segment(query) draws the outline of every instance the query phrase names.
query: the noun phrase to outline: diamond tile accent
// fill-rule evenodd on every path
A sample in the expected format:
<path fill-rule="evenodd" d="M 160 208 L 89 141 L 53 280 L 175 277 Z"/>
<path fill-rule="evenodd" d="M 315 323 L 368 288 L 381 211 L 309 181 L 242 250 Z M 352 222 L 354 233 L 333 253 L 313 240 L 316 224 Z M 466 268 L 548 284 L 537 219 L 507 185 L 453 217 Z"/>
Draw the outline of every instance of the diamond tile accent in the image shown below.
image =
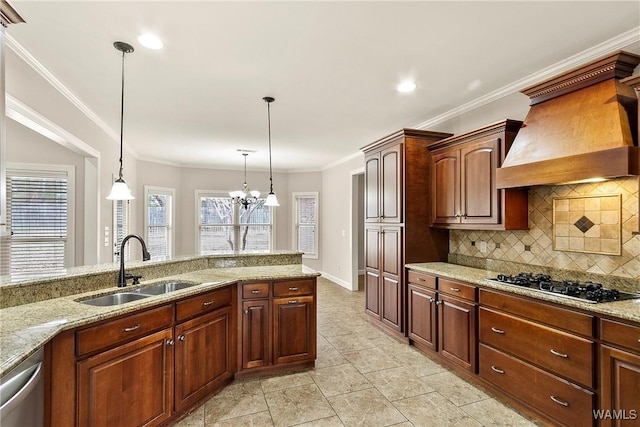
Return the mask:
<path fill-rule="evenodd" d="M 595 225 L 591 220 L 585 216 L 582 216 L 579 220 L 574 223 L 574 224 L 578 229 L 584 233 L 585 233 Z"/>

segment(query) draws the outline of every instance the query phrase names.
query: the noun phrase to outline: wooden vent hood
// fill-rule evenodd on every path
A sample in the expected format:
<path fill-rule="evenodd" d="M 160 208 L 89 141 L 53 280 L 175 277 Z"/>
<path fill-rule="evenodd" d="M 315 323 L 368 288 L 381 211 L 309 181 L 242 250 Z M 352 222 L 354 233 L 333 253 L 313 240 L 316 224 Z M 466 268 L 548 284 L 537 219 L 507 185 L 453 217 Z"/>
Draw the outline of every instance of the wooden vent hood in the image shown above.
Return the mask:
<path fill-rule="evenodd" d="M 637 97 L 632 87 L 618 80 L 630 76 L 640 61 L 640 56 L 621 51 L 521 91 L 530 97 L 531 107 L 502 165 L 496 172 L 497 188 L 507 188 L 568 183 L 640 174 L 640 152 L 638 148 Z"/>

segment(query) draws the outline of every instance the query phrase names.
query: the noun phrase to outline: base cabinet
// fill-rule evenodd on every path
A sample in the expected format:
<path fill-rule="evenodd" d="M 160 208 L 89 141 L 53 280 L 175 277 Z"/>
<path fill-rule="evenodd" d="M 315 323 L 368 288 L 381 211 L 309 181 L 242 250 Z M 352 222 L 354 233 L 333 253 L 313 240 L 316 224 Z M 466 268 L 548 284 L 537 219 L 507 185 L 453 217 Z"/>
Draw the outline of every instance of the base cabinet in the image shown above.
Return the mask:
<path fill-rule="evenodd" d="M 475 372 L 476 368 L 476 348 L 477 344 L 476 325 L 477 310 L 476 304 L 456 298 L 440 293 L 438 310 L 439 320 L 439 350 L 442 356 L 461 366 L 470 371 Z"/>
<path fill-rule="evenodd" d="M 315 302 L 312 295 L 292 298 L 278 298 L 273 301 L 274 313 L 273 333 L 274 339 L 274 364 L 280 364 L 315 359 L 316 350 L 315 345 L 316 341 L 315 332 L 311 334 L 315 329 Z"/>
<path fill-rule="evenodd" d="M 246 369 L 267 366 L 270 362 L 268 347 L 269 345 L 269 300 L 253 300 L 243 302 L 242 311 L 242 362 L 241 366 Z"/>

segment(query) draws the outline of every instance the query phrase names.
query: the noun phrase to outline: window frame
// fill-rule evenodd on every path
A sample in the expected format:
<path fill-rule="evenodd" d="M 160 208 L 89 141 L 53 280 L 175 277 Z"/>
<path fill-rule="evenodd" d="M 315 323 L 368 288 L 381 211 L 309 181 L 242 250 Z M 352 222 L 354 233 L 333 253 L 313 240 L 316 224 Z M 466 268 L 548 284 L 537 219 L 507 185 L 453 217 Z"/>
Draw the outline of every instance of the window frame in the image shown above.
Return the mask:
<path fill-rule="evenodd" d="M 64 175 L 67 180 L 67 233 L 65 242 L 64 259 L 64 267 L 69 268 L 75 266 L 75 200 L 76 194 L 75 190 L 76 182 L 74 165 L 7 162 L 6 167 L 5 181 L 14 175 L 39 176 L 45 176 L 49 175 L 62 177 Z M 7 211 L 7 234 L 4 238 L 11 240 L 11 230 L 9 220 L 9 214 Z M 11 191 L 8 187 L 6 195 L 8 201 Z"/>
<path fill-rule="evenodd" d="M 123 233 L 123 238 L 130 233 L 131 217 L 131 205 L 130 200 L 113 200 L 112 206 L 113 208 L 112 241 L 113 251 L 112 249 L 113 262 L 119 262 L 119 252 L 120 242 L 118 242 L 117 234 L 118 224 L 118 203 L 123 203 Z M 125 254 L 124 260 L 127 261 L 130 259 L 130 246 L 127 244 L 124 250 Z"/>
<path fill-rule="evenodd" d="M 165 227 L 167 228 L 167 254 L 166 259 L 171 259 L 175 253 L 175 208 L 176 188 L 163 187 L 146 185 L 144 187 L 144 238 L 145 242 L 149 242 L 148 199 L 149 195 L 152 194 L 164 195 L 169 196 L 169 202 L 168 223 Z M 152 258 L 153 260 L 153 254 L 151 254 Z"/>
<path fill-rule="evenodd" d="M 220 190 L 206 190 L 196 189 L 194 202 L 195 208 L 195 253 L 201 255 L 201 229 L 202 225 L 200 221 L 200 198 L 205 197 L 225 198 L 229 199 L 229 192 Z M 225 226 L 233 227 L 233 233 L 235 241 L 234 245 L 235 247 L 243 225 L 247 225 L 240 222 L 240 212 L 241 206 L 234 204 L 233 220 L 231 224 Z M 276 236 L 276 209 L 269 207 L 270 211 L 270 238 L 270 243 L 267 252 L 272 252 L 275 246 Z M 243 253 L 240 250 L 234 249 L 233 253 Z M 265 225 L 263 224 L 251 224 L 254 225 Z M 220 224 L 222 227 L 226 224 Z M 230 251 L 224 253 L 230 253 Z"/>
<path fill-rule="evenodd" d="M 319 192 L 292 192 L 292 245 L 294 250 L 299 251 L 298 232 L 299 223 L 298 222 L 298 205 L 297 200 L 300 198 L 315 198 L 315 221 L 313 225 L 314 227 L 314 253 L 303 253 L 302 258 L 309 259 L 319 259 Z"/>

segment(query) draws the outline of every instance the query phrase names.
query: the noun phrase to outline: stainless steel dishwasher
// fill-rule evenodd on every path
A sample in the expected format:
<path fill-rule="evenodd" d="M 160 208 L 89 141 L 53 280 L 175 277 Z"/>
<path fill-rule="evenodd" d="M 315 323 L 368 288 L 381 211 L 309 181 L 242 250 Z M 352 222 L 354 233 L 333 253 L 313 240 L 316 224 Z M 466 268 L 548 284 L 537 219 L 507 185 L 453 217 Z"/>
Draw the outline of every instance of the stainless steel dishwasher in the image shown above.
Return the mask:
<path fill-rule="evenodd" d="M 44 409 L 43 350 L 42 348 L 0 379 L 0 426 L 7 427 L 43 426 Z"/>

